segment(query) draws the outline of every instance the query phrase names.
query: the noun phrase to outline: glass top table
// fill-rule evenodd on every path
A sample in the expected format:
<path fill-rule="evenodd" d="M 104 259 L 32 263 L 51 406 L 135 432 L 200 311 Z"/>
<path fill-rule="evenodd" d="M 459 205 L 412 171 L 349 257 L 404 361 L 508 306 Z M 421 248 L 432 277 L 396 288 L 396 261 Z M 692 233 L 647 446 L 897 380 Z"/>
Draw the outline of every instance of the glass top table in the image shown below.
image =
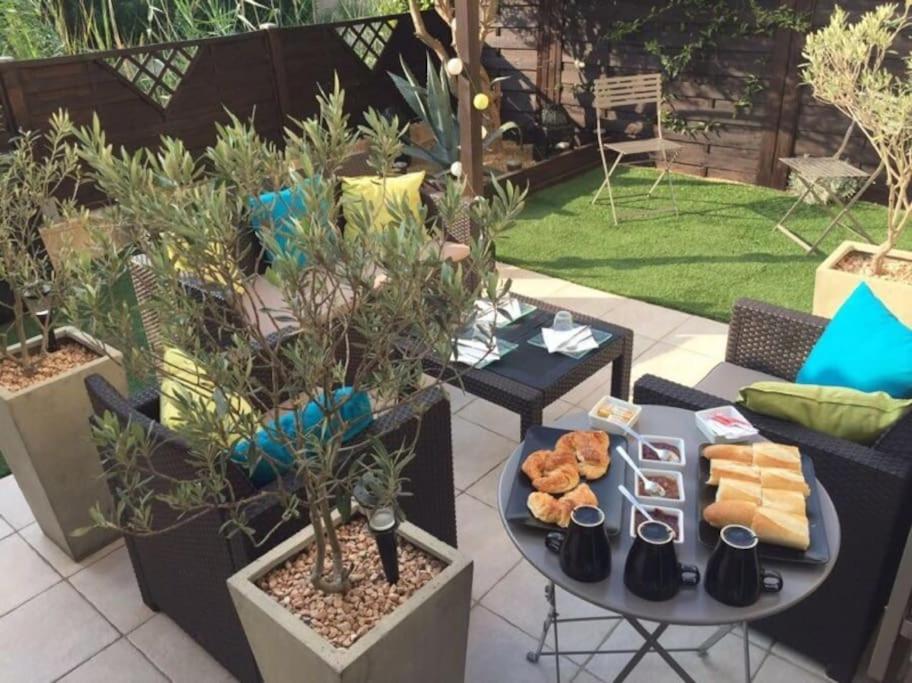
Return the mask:
<path fill-rule="evenodd" d="M 560 569 L 558 555 L 546 549 L 543 530 L 506 520 L 504 515 L 512 484 L 519 468 L 522 449 L 521 444 L 506 462 L 498 487 L 498 510 L 508 535 L 521 554 L 547 579 L 546 596 L 551 607 L 541 641 L 543 645 L 550 625 L 557 632 L 558 624 L 566 621 L 557 617 L 554 601 L 554 584 L 592 604 L 622 615 L 605 617 L 626 619 L 647 640 L 641 649 L 626 651 L 595 651 L 601 654 L 631 653 L 633 657 L 617 680 L 623 680 L 646 653 L 656 651 L 686 681 L 693 680 L 674 660 L 669 653 L 677 651 L 694 651 L 705 654 L 713 644 L 734 628 L 741 626 L 746 634 L 747 624 L 785 610 L 809 596 L 827 577 L 835 564 L 840 549 L 840 527 L 833 503 L 823 487 L 818 483 L 822 514 L 831 557 L 826 564 L 810 565 L 768 561 L 763 561 L 763 565 L 781 572 L 784 584 L 780 593 L 764 593 L 753 606 L 738 608 L 719 603 L 707 593 L 701 584 L 695 589 L 684 588 L 671 600 L 660 602 L 644 600 L 630 593 L 623 584 L 623 567 L 633 540 L 629 534 L 630 505 L 626 505 L 620 533 L 611 538 L 612 570 L 608 580 L 596 583 L 582 583 L 569 578 Z M 698 539 L 699 509 L 698 481 L 699 475 L 698 446 L 707 440 L 696 428 L 693 412 L 664 406 L 644 406 L 637 428 L 640 433 L 680 437 L 685 442 L 686 462 L 684 473 L 684 542 L 675 546 L 680 563 L 697 565 L 702 574 L 712 550 Z M 663 648 L 657 640 L 662 632 L 671 624 L 692 625 L 720 625 L 718 632 L 697 648 Z M 583 412 L 564 417 L 551 426 L 566 429 L 590 429 L 587 417 Z M 659 627 L 651 634 L 639 620 L 659 621 Z M 556 652 L 545 652 L 540 645 L 538 652 L 529 653 L 529 660 L 536 661 L 541 654 L 555 656 Z M 628 469 L 625 476 L 628 490 L 633 490 L 633 472 Z M 745 636 L 746 681 L 749 679 L 749 655 Z M 559 654 L 574 654 L 562 649 Z M 560 681 L 559 657 L 557 670 Z"/>

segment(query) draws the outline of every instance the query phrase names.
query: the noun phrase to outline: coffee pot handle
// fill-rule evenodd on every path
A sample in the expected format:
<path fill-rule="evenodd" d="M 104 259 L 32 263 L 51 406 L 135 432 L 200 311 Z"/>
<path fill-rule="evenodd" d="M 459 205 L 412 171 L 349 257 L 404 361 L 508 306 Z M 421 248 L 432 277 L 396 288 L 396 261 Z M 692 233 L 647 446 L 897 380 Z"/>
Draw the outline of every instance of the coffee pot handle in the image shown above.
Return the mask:
<path fill-rule="evenodd" d="M 695 586 L 699 584 L 701 579 L 701 575 L 699 570 L 695 565 L 679 564 L 679 569 L 681 576 L 681 585 L 686 586 Z"/>
<path fill-rule="evenodd" d="M 562 531 L 550 531 L 545 538 L 545 545 L 551 552 L 559 553 L 566 537 L 566 532 Z"/>
<path fill-rule="evenodd" d="M 774 593 L 781 591 L 783 587 L 783 579 L 780 573 L 774 570 L 763 568 L 761 571 L 761 580 L 763 592 Z"/>

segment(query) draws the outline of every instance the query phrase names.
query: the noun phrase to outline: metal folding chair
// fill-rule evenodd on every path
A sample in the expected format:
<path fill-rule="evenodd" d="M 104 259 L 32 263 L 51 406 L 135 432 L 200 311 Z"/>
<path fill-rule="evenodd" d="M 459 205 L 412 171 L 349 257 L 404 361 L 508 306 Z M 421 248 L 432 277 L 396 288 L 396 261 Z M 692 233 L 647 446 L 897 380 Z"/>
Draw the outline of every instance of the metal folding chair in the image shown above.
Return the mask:
<path fill-rule="evenodd" d="M 655 154 L 657 166 L 661 157 L 662 171 L 645 196 L 650 197 L 663 179 L 667 178 L 675 215 L 678 211 L 670 169 L 682 146 L 663 138 L 661 122 L 662 92 L 662 75 L 657 73 L 630 76 L 602 77 L 594 82 L 594 100 L 596 112 L 596 125 L 599 147 L 605 178 L 591 204 L 598 200 L 603 190 L 607 188 L 614 224 L 618 226 L 618 221 L 610 178 L 626 155 Z M 639 106 L 656 104 L 656 126 L 657 136 L 653 138 L 616 142 L 605 142 L 601 119 L 608 111 L 624 106 Z M 617 156 L 609 167 L 606 151 L 613 151 Z"/>
<path fill-rule="evenodd" d="M 851 212 L 852 208 L 872 184 L 883 169 L 882 162 L 872 174 L 864 171 L 843 160 L 842 157 L 854 131 L 854 121 L 848 128 L 838 149 L 832 157 L 812 157 L 808 156 L 783 158 L 779 160 L 793 172 L 804 187 L 803 191 L 777 224 L 775 228 L 787 236 L 809 253 L 816 251 L 822 242 L 836 226 L 842 226 L 870 243 L 874 242 Z M 787 220 L 808 194 L 812 195 L 827 214 L 831 217 L 831 221 L 817 239 L 811 243 L 785 225 Z M 815 187 L 822 180 L 850 180 L 853 179 L 863 180 L 857 192 L 846 202 L 833 193 L 832 200 L 839 206 L 839 211 L 834 211 L 825 203 Z"/>

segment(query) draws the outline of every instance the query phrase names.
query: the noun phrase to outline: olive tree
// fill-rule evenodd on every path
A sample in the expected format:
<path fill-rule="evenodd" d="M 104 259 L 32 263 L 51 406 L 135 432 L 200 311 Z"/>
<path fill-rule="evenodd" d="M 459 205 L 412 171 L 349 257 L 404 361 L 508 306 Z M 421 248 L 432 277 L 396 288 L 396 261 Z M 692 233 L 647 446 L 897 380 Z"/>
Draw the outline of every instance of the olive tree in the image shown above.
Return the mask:
<path fill-rule="evenodd" d="M 162 533 L 153 508 L 162 505 L 177 516 L 177 524 L 217 508 L 227 515 L 226 533 L 252 533 L 246 512 L 265 501 L 283 507 L 283 522 L 308 513 L 316 537 L 316 560 L 310 580 L 327 593 L 346 591 L 353 580 L 330 516 L 336 507 L 344 511 L 357 482 L 366 482 L 388 505 L 409 486 L 401 480 L 403 465 L 416 456 L 413 443 L 388 453 L 379 442 L 384 415 L 405 405 L 420 415 L 423 395 L 435 382 L 422 375 L 422 360 L 429 352 L 444 360 L 453 357 L 455 332 L 471 320 L 476 297 L 501 295 L 490 251 L 493 239 L 508 227 L 523 205 L 524 195 L 510 187 L 496 188 L 491 199 L 475 198 L 469 210 L 480 232 L 468 258 L 457 265 L 443 259 L 439 222 L 391 198 L 386 202 L 392 221 L 381 226 L 368 208 L 347 207 L 345 232 L 340 232 L 340 169 L 359 144 L 366 145 L 368 162 L 384 186 L 402 149 L 400 123 L 369 111 L 361 128 L 350 126 L 339 85 L 319 98 L 319 114 L 288 126 L 282 146 L 261 138 L 251 124 L 234 119 L 218 129 L 218 141 L 197 159 L 177 140 L 165 138 L 157 150 L 115 151 L 98 123 L 77 131 L 80 152 L 99 188 L 117 203 L 114 214 L 135 248 L 146 255 L 158 288 L 149 305 L 162 321 L 162 345 L 180 348 L 200 368 L 186 389 L 174 395 L 183 423 L 177 430 L 190 446 L 193 480 L 171 481 L 155 468 L 154 443 L 145 432 L 107 416 L 96 430 L 111 475 L 119 481 L 118 504 L 113 518 L 94 511 L 94 523 L 136 534 Z M 83 268 L 68 312 L 120 349 L 133 375 L 180 379 L 185 373 L 167 362 L 168 353 L 146 347 L 131 330 L 129 302 L 111 302 L 103 285 L 126 276 L 129 254 L 113 250 Z M 252 220 L 251 197 L 288 187 L 302 196 L 306 211 L 290 224 L 260 226 L 260 241 L 273 256 L 266 278 L 281 294 L 282 304 L 266 301 L 239 264 L 260 257 L 240 228 Z M 292 458 L 290 476 L 278 477 L 276 485 L 244 498 L 229 487 L 228 469 L 240 445 L 247 445 L 246 466 L 251 472 L 263 464 L 280 469 L 272 454 L 257 445 L 256 437 L 264 428 Z M 461 186 L 452 179 L 439 206 L 441 223 L 464 208 Z M 216 306 L 209 297 L 187 296 L 189 279 L 219 292 Z M 317 423 L 304 425 L 300 405 L 318 406 Z M 376 428 L 347 440 L 346 431 L 367 419 Z M 351 411 L 367 395 L 371 400 L 369 415 Z M 292 402 L 293 428 L 281 422 Z M 263 321 L 282 332 L 268 336 Z"/>
<path fill-rule="evenodd" d="M 816 98 L 834 106 L 858 125 L 880 157 L 885 170 L 888 193 L 887 237 L 874 256 L 872 267 L 875 274 L 882 272 L 885 257 L 893 249 L 912 216 L 912 55 L 906 55 L 901 70 L 896 74 L 884 67 L 898 38 L 909 41 L 912 24 L 912 0 L 905 0 L 903 8 L 895 4 L 882 5 L 866 13 L 852 24 L 843 8 L 835 9 L 827 26 L 809 35 L 804 50 L 805 63 L 803 73 L 805 81 L 811 85 Z"/>

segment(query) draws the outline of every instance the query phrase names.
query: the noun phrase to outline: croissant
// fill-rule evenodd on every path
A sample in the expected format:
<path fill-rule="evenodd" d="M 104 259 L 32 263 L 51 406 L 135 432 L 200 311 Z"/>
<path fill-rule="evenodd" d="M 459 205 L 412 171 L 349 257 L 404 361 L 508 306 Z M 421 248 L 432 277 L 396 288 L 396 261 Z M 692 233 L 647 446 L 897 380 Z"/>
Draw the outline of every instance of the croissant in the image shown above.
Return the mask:
<path fill-rule="evenodd" d="M 573 455 L 564 451 L 555 451 L 539 450 L 530 454 L 523 463 L 521 469 L 530 479 L 534 488 L 538 491 L 549 493 L 562 493 L 574 489 L 579 483 L 579 471 Z"/>
<path fill-rule="evenodd" d="M 559 499 L 550 494 L 537 491 L 530 494 L 527 499 L 527 506 L 534 516 L 541 521 L 564 527 L 569 526 L 572 511 L 582 505 L 597 505 L 599 500 L 587 484 L 583 483 Z"/>
<path fill-rule="evenodd" d="M 536 491 L 530 494 L 527 499 L 527 506 L 534 517 L 545 523 L 556 524 L 562 527 L 568 527 L 572 508 L 569 508 L 556 498 L 550 494 Z"/>
<path fill-rule="evenodd" d="M 600 478 L 606 473 L 610 464 L 610 457 L 608 453 L 610 442 L 608 435 L 601 431 L 575 431 L 564 435 L 557 441 L 556 450 L 571 452 L 577 461 L 580 474 L 588 479 L 593 480 Z"/>

